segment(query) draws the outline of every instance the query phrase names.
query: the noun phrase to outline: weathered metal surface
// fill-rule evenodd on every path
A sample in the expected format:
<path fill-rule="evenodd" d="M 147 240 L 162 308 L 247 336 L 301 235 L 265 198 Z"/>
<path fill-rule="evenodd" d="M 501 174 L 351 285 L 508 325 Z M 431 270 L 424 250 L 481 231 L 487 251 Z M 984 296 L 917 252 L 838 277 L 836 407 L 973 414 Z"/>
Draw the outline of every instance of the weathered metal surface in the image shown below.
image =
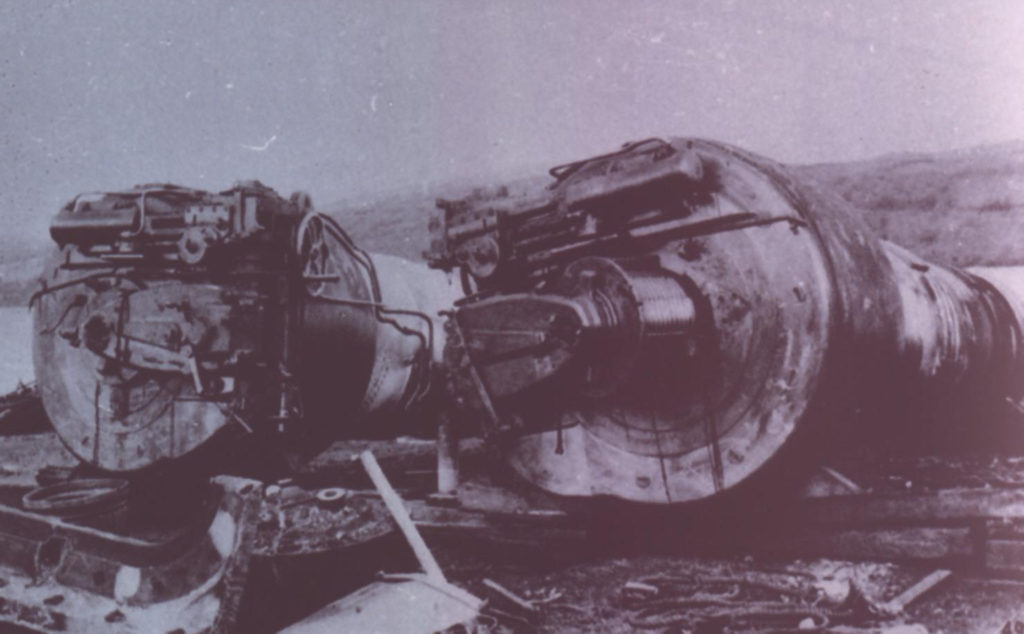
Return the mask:
<path fill-rule="evenodd" d="M 244 394 L 237 367 L 229 367 L 232 359 L 264 349 L 259 326 L 245 329 L 246 311 L 238 303 L 262 301 L 258 294 L 234 293 L 219 285 L 153 280 L 138 288 L 130 282 L 101 294 L 68 290 L 37 299 L 35 353 L 40 390 L 53 425 L 71 450 L 84 461 L 109 470 L 124 471 L 147 466 L 161 459 L 179 457 L 197 448 L 233 419 L 223 413 L 235 399 L 240 401 Z M 65 304 L 77 297 L 87 297 L 91 298 L 76 311 Z M 240 407 L 236 415 L 245 417 Z"/>
<path fill-rule="evenodd" d="M 295 420 L 307 454 L 325 449 L 332 439 L 382 435 L 380 427 L 421 402 L 431 388 L 432 369 L 444 349 L 444 333 L 437 313 L 450 307 L 462 293 L 445 275 L 420 264 L 385 255 L 370 254 L 358 248 L 335 221 L 320 215 L 308 215 L 299 227 L 297 249 L 305 290 L 297 302 L 298 317 L 290 336 L 295 344 L 290 358 L 297 390 L 301 395 L 301 408 Z"/>
<path fill-rule="evenodd" d="M 395 258 L 370 255 L 356 247 L 334 220 L 311 211 L 308 197 L 298 193 L 289 201 L 253 181 L 218 194 L 165 185 L 77 197 L 54 218 L 50 232 L 62 249 L 52 255 L 34 298 L 34 357 L 41 398 L 59 436 L 80 460 L 106 470 L 128 472 L 184 456 L 232 431 L 284 436 L 284 441 L 307 454 L 322 449 L 335 438 L 386 434 L 367 421 L 420 403 L 430 387 L 433 363 L 440 358 L 444 332 L 432 322 L 462 294 L 439 272 Z"/>
<path fill-rule="evenodd" d="M 445 221 L 434 225 L 433 265 L 461 269 L 468 292 L 480 291 L 458 307 L 451 320 L 450 389 L 463 414 L 463 426 L 483 425 L 517 474 L 546 490 L 566 496 L 609 495 L 633 501 L 666 504 L 706 499 L 790 472 L 814 461 L 813 446 L 839 431 L 873 426 L 881 439 L 923 433 L 899 422 L 911 418 L 934 421 L 982 403 L 994 408 L 1021 394 L 1021 297 L 1007 298 L 981 276 L 930 265 L 899 248 L 874 238 L 846 202 L 800 179 L 780 164 L 725 145 L 704 140 L 652 140 L 554 170 L 555 182 L 515 199 L 502 190 L 457 201 L 440 201 Z"/>
<path fill-rule="evenodd" d="M 594 345 L 584 370 L 576 375 L 567 372 L 546 391 L 539 386 L 523 403 L 510 398 L 497 405 L 503 418 L 524 418 L 527 429 L 540 418 L 548 430 L 507 439 L 509 463 L 526 479 L 559 494 L 581 496 L 608 494 L 632 500 L 664 503 L 700 499 L 735 485 L 764 464 L 790 436 L 806 409 L 824 363 L 833 308 L 826 263 L 817 240 L 788 198 L 755 167 L 728 153 L 693 144 L 650 144 L 611 159 L 599 160 L 554 184 L 545 204 L 523 211 L 512 202 L 497 201 L 501 220 L 489 226 L 516 228 L 509 239 L 500 234 L 498 242 L 519 240 L 504 265 L 506 278 L 548 279 L 533 292 L 565 289 L 560 295 L 578 302 L 582 282 L 571 282 L 587 253 L 604 255 L 629 273 L 617 287 L 603 283 L 589 294 L 614 305 L 621 296 L 642 309 L 643 317 L 604 319 L 605 338 Z M 645 192 L 637 179 L 643 165 L 661 174 L 663 160 L 676 167 L 671 187 Z M 534 224 L 566 226 L 561 242 L 533 240 Z M 658 333 L 659 302 L 682 325 Z M 579 385 L 600 374 L 607 378 L 598 392 Z M 560 272 L 548 273 L 550 263 L 565 263 L 567 284 L 557 282 Z M 583 178 L 590 194 L 581 198 L 569 194 Z M 504 290 L 492 277 L 476 281 L 486 290 Z M 520 248 L 541 254 L 521 265 Z M 468 304 L 456 315 L 471 314 L 474 305 Z"/>
<path fill-rule="evenodd" d="M 305 459 L 342 437 L 389 437 L 405 431 L 431 433 L 433 422 L 406 415 L 431 390 L 437 362 L 445 364 L 453 433 L 484 436 L 525 481 L 565 497 L 611 496 L 644 503 L 671 504 L 720 497 L 814 462 L 814 444 L 838 430 L 874 426 L 880 435 L 913 437 L 921 431 L 898 422 L 912 416 L 925 422 L 984 403 L 986 408 L 1019 402 L 1024 289 L 1010 277 L 943 269 L 872 237 L 847 204 L 767 159 L 711 141 L 648 139 L 613 153 L 555 168 L 551 185 L 517 198 L 504 189 L 458 201 L 440 201 L 446 218 L 434 227 L 433 265 L 461 271 L 465 302 L 443 273 L 359 249 L 335 220 L 311 212 L 307 196 L 286 201 L 254 182 L 216 195 L 162 185 L 74 200 L 54 220 L 52 235 L 62 246 L 36 296 L 35 352 L 43 401 L 59 435 L 80 460 L 109 470 L 131 471 L 187 455 L 232 430 L 276 435 Z M 438 312 L 454 308 L 444 328 L 438 327 Z"/>
<path fill-rule="evenodd" d="M 285 300 L 286 252 L 279 244 L 298 216 L 297 208 L 258 183 L 247 183 L 217 195 L 170 186 L 148 186 L 124 192 L 77 198 L 55 218 L 51 232 L 62 248 L 52 255 L 34 297 L 33 352 L 39 391 L 51 422 L 70 450 L 84 462 L 112 471 L 130 471 L 191 453 L 228 425 L 252 426 L 249 421 L 278 410 L 287 388 L 278 367 L 287 359 L 281 338 L 269 335 L 284 328 L 286 317 L 276 305 Z M 108 227 L 107 215 L 133 217 L 131 229 Z"/>
<path fill-rule="evenodd" d="M 1008 410 L 1007 401 L 1017 402 L 1024 393 L 1024 341 L 1018 315 L 1010 298 L 983 277 L 963 271 L 930 265 L 895 245 L 883 243 L 900 295 L 900 327 L 895 348 L 897 356 L 889 366 L 875 371 L 890 383 L 873 393 L 879 401 L 872 409 L 879 413 L 872 431 L 883 441 L 921 446 L 947 435 L 955 445 L 966 439 L 998 433 L 996 424 Z"/>
<path fill-rule="evenodd" d="M 42 631 L 197 632 L 231 631 L 244 589 L 259 489 L 257 482 L 236 478 L 220 477 L 213 480 L 217 492 L 205 520 L 162 541 L 146 541 L 0 505 L 0 610 L 0 621 Z"/>
<path fill-rule="evenodd" d="M 283 634 L 317 634 L 329 632 L 374 632 L 404 634 L 429 634 L 462 625 L 469 631 L 475 631 L 474 624 L 480 615 L 481 601 L 462 589 L 429 576 L 430 575 L 390 575 L 384 580 L 373 583 L 329 605 L 305 619 L 282 630 Z"/>

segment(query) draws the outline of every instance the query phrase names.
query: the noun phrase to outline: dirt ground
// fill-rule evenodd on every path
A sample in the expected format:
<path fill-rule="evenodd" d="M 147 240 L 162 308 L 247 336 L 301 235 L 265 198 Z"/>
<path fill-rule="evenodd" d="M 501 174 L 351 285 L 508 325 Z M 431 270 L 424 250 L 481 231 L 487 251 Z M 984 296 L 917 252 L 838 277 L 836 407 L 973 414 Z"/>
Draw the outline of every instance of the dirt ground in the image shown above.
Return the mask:
<path fill-rule="evenodd" d="M 888 619 L 854 609 L 852 615 L 844 616 L 844 603 L 851 603 L 849 579 L 874 601 L 886 601 L 933 571 L 923 566 L 820 560 L 760 560 L 749 558 L 710 560 L 671 556 L 643 555 L 629 558 L 596 558 L 541 570 L 514 562 L 490 563 L 479 560 L 448 561 L 453 580 L 481 596 L 490 596 L 482 580 L 489 577 L 524 598 L 545 602 L 533 623 L 519 625 L 519 631 L 558 632 L 696 632 L 827 631 L 952 634 L 1016 632 L 1020 629 L 1003 629 L 1009 622 L 1024 622 L 1024 582 L 978 578 L 956 573 L 909 606 L 905 613 Z M 709 606 L 693 600 L 691 609 L 666 607 L 652 618 L 644 618 L 643 602 L 630 601 L 624 587 L 627 582 L 638 581 L 656 586 L 660 580 L 673 580 L 680 593 L 664 597 L 668 602 L 684 598 L 684 593 L 714 586 L 713 580 L 726 579 L 725 585 L 761 575 L 796 588 L 806 584 L 818 590 L 817 602 L 799 600 L 795 594 L 777 594 L 771 602 L 793 611 L 742 623 L 698 618 Z M 826 627 L 804 621 L 818 609 L 831 619 Z M 729 611 L 726 605 L 711 606 L 723 614 Z M 657 623 L 659 617 L 665 617 L 663 626 Z M 657 600 L 645 604 L 657 607 Z"/>
<path fill-rule="evenodd" d="M 641 528 L 616 543 L 614 536 L 605 535 L 601 543 L 557 544 L 534 548 L 522 544 L 468 543 L 464 540 L 430 542 L 452 580 L 480 596 L 495 599 L 494 605 L 520 616 L 524 615 L 483 585 L 488 578 L 540 606 L 537 614 L 518 625 L 518 631 L 561 632 L 880 632 L 888 634 L 994 634 L 1024 632 L 1024 577 L 999 576 L 963 565 L 951 564 L 949 576 L 895 613 L 885 614 L 885 605 L 946 564 L 940 562 L 854 561 L 757 556 L 692 543 L 675 550 L 672 536 L 663 533 L 645 540 Z M 1018 489 L 1024 475 L 1024 461 L 1020 457 L 983 455 L 953 459 L 934 457 L 879 457 L 872 463 L 860 455 L 837 461 L 868 493 L 923 492 L 970 486 L 977 490 Z M 630 591 L 629 582 L 641 584 Z"/>

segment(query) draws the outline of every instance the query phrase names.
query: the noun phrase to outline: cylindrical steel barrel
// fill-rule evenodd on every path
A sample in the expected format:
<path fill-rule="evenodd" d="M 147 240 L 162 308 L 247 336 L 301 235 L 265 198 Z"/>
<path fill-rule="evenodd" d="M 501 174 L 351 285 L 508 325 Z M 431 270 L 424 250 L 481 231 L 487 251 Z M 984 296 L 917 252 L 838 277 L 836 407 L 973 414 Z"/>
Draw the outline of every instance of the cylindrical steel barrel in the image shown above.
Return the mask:
<path fill-rule="evenodd" d="M 318 215 L 308 215 L 298 227 L 296 249 L 303 288 L 290 308 L 298 313 L 293 329 L 290 364 L 295 370 L 295 385 L 301 400 L 301 421 L 313 449 L 340 435 L 365 437 L 387 435 L 388 429 L 375 429 L 370 421 L 402 419 L 401 412 L 422 398 L 430 386 L 432 365 L 441 358 L 444 330 L 434 321 L 463 293 L 448 276 L 425 265 L 386 255 L 366 253 L 357 247 L 331 219 Z"/>
<path fill-rule="evenodd" d="M 712 498 L 787 470 L 787 462 L 808 458 L 834 430 L 877 426 L 881 443 L 900 434 L 906 417 L 925 412 L 936 425 L 952 404 L 1001 403 L 1021 396 L 1021 330 L 1024 323 L 1024 279 L 1018 270 L 955 270 L 931 264 L 873 236 L 847 203 L 777 163 L 731 147 L 705 140 L 672 140 L 672 149 L 700 165 L 682 215 L 663 240 L 648 239 L 635 252 L 615 243 L 616 258 L 661 280 L 677 279 L 694 302 L 696 327 L 679 333 L 677 348 L 669 340 L 636 361 L 614 391 L 549 401 L 546 407 L 560 411 L 560 426 L 510 440 L 506 455 L 514 470 L 546 490 L 569 496 L 607 495 L 640 502 L 673 503 Z M 643 314 L 660 315 L 658 291 L 644 301 Z M 564 183 L 552 185 L 555 199 Z"/>
<path fill-rule="evenodd" d="M 90 202 L 71 205 L 57 217 L 54 236 L 67 244 L 50 259 L 33 302 L 35 367 L 40 394 L 53 426 L 70 450 L 84 462 L 109 471 L 130 472 L 184 456 L 207 444 L 225 428 L 272 434 L 287 433 L 296 448 L 314 450 L 337 438 L 379 436 L 389 433 L 376 428 L 385 414 L 400 412 L 422 400 L 430 385 L 432 365 L 440 358 L 444 331 L 433 322 L 461 293 L 443 273 L 390 256 L 372 255 L 357 248 L 334 221 L 255 183 L 217 194 L 166 186 L 101 195 Z M 118 226 L 103 234 L 92 230 L 95 224 L 104 227 L 111 208 L 136 221 L 128 229 Z M 191 235 L 202 248 L 180 248 Z"/>

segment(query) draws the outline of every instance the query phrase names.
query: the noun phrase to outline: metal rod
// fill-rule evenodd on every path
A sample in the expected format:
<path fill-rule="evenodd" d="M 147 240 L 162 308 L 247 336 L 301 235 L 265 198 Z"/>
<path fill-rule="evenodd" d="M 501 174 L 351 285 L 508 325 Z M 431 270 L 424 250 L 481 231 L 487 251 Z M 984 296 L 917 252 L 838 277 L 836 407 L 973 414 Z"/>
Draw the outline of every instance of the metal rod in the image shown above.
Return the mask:
<path fill-rule="evenodd" d="M 401 498 L 395 491 L 380 468 L 372 452 L 368 450 L 360 453 L 360 459 L 366 471 L 383 500 L 386 506 L 412 549 L 422 568 L 429 578 L 442 582 L 447 582 L 443 572 L 416 528 Z"/>

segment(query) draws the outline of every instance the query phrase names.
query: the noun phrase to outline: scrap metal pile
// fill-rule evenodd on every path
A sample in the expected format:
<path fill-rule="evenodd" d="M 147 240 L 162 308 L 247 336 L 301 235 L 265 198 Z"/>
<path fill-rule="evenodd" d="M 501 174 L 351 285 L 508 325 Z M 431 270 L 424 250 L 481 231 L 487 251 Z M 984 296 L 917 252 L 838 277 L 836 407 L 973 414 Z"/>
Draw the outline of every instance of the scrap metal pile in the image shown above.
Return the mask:
<path fill-rule="evenodd" d="M 255 181 L 216 194 L 166 184 L 77 196 L 51 222 L 56 248 L 31 299 L 37 390 L 53 430 L 80 466 L 40 491 L 3 487 L 0 556 L 18 582 L 0 586 L 0 619 L 40 628 L 69 627 L 51 614 L 63 600 L 119 629 L 145 629 L 148 617 L 187 631 L 235 627 L 253 612 L 249 559 L 280 572 L 281 561 L 332 561 L 391 532 L 378 498 L 352 492 L 365 484 L 343 458 L 345 442 L 436 437 L 436 493 L 413 505 L 413 517 L 424 529 L 486 534 L 492 527 L 482 513 L 585 532 L 592 509 L 609 505 L 664 522 L 651 508 L 724 515 L 769 495 L 786 497 L 825 460 L 838 439 L 925 447 L 1002 434 L 1024 395 L 1024 271 L 1013 268 L 964 271 L 935 266 L 871 235 L 847 204 L 767 159 L 709 140 L 649 139 L 551 170 L 551 181 L 515 196 L 505 186 L 438 203 L 426 265 L 362 251 L 334 219 L 314 212 L 304 193 L 286 199 Z M 181 512 L 158 512 L 141 500 L 173 491 Z M 637 606 L 666 590 L 644 581 L 628 595 Z M 829 620 L 804 609 L 800 628 L 823 631 Z M 337 596 L 296 602 L 292 621 Z M 700 598 L 706 605 L 761 596 L 739 594 Z M 114 507 L 96 507 L 97 497 L 114 504 L 124 520 L 105 525 Z M 96 476 L 120 479 L 97 493 Z M 964 522 L 995 520 L 977 509 Z M 989 551 L 974 535 L 967 547 Z"/>

